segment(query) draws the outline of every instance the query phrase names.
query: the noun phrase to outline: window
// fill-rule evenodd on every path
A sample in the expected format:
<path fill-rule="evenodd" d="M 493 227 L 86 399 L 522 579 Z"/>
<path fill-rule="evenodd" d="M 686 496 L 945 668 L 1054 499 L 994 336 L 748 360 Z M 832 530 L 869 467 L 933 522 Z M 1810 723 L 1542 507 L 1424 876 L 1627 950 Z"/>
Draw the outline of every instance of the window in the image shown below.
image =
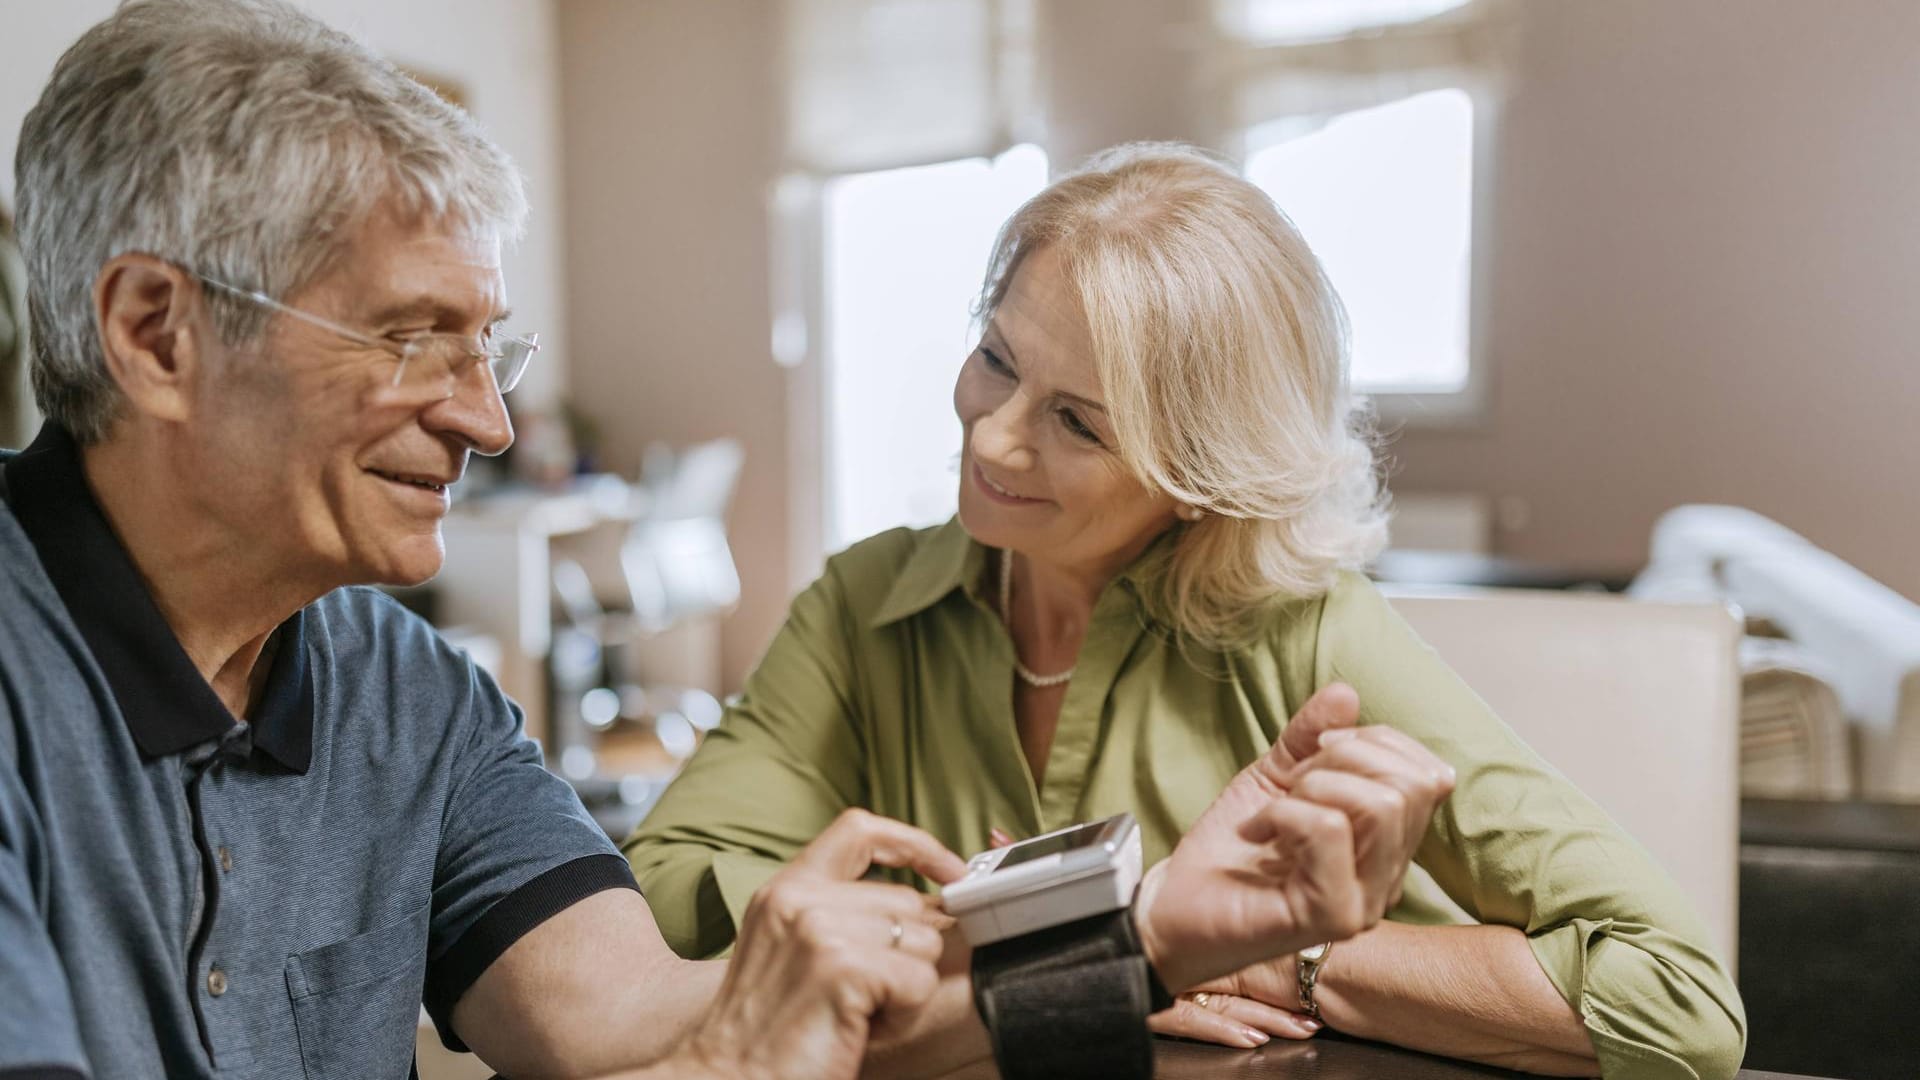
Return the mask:
<path fill-rule="evenodd" d="M 1246 176 L 1273 197 L 1318 255 L 1347 308 L 1352 332 L 1352 380 L 1357 390 L 1369 394 L 1460 395 L 1470 387 L 1471 244 L 1473 199 L 1474 109 L 1471 97 L 1461 89 L 1442 89 L 1413 95 L 1384 105 L 1338 114 L 1320 123 L 1292 118 L 1255 127 L 1247 137 Z"/>
<path fill-rule="evenodd" d="M 1298 43 L 1341 39 L 1370 29 L 1417 22 L 1465 6 L 1466 0 L 1217 0 L 1226 28 L 1247 40 L 1262 43 Z"/>
<path fill-rule="evenodd" d="M 841 176 L 827 182 L 821 191 L 824 323 L 822 385 L 826 551 L 832 551 L 892 526 L 934 524 L 950 516 L 956 507 L 961 428 L 950 403 L 953 382 L 972 341 L 971 312 L 998 227 L 1020 204 L 1046 186 L 1047 157 L 1038 147 L 1022 144 L 993 159 L 980 158 Z"/>

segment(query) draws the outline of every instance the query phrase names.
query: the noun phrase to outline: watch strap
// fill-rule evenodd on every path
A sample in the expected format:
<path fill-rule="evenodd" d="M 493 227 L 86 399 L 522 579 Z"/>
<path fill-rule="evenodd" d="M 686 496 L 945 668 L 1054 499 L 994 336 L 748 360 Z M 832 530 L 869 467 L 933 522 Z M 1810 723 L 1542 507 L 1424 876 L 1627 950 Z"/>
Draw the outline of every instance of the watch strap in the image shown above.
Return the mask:
<path fill-rule="evenodd" d="M 1150 1013 L 1157 1013 L 1173 1007 L 1176 1002 L 1152 964 L 1146 961 L 1143 943 L 1138 930 L 1138 907 L 1137 900 L 1126 910 L 1123 930 L 1127 936 L 1127 943 L 1131 952 L 1142 957 L 1146 974 Z"/>
<path fill-rule="evenodd" d="M 1110 1077 L 1116 1080 L 1146 1080 L 1153 1075 L 1153 1042 L 1145 1022 L 1151 1008 L 1149 967 L 1140 951 L 1130 909 L 1121 909 L 979 947 L 972 952 L 974 1002 L 991 1039 L 995 1059 L 1004 1080 L 1032 1080 L 1073 1075 Z"/>

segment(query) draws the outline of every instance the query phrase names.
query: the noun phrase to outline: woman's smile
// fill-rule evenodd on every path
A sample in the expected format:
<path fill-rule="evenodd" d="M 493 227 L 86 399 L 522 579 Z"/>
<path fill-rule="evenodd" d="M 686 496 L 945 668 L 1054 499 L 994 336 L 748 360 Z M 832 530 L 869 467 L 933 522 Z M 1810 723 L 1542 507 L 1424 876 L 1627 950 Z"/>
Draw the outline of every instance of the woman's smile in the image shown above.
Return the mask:
<path fill-rule="evenodd" d="M 994 482 L 978 462 L 973 462 L 972 473 L 976 485 L 985 496 L 996 503 L 1012 506 L 1036 506 L 1049 503 L 1050 500 L 1022 496 Z"/>

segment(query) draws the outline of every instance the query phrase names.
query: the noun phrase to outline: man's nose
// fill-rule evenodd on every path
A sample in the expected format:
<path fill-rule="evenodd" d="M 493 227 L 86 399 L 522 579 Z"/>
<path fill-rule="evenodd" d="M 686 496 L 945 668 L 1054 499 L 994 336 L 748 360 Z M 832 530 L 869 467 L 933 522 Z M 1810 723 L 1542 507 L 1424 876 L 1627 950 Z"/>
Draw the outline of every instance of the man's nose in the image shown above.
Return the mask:
<path fill-rule="evenodd" d="M 515 439 L 512 423 L 490 366 L 482 361 L 470 365 L 455 378 L 452 395 L 431 405 L 422 416 L 423 426 L 434 433 L 453 436 L 475 452 L 484 456 L 495 456 L 505 451 Z"/>

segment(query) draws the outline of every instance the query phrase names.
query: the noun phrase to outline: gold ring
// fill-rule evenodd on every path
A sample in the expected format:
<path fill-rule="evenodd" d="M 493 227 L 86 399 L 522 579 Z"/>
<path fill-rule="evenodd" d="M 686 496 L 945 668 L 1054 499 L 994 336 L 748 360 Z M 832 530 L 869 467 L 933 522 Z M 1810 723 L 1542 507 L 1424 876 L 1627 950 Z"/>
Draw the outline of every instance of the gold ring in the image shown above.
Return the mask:
<path fill-rule="evenodd" d="M 1201 991 L 1194 994 L 1192 998 L 1193 1003 L 1199 1007 L 1204 1009 L 1209 1007 L 1209 1003 L 1212 995 L 1208 992 Z"/>
<path fill-rule="evenodd" d="M 896 950 L 900 948 L 904 933 L 904 929 L 902 923 L 897 919 L 893 919 L 891 923 L 891 939 L 889 947 Z"/>

